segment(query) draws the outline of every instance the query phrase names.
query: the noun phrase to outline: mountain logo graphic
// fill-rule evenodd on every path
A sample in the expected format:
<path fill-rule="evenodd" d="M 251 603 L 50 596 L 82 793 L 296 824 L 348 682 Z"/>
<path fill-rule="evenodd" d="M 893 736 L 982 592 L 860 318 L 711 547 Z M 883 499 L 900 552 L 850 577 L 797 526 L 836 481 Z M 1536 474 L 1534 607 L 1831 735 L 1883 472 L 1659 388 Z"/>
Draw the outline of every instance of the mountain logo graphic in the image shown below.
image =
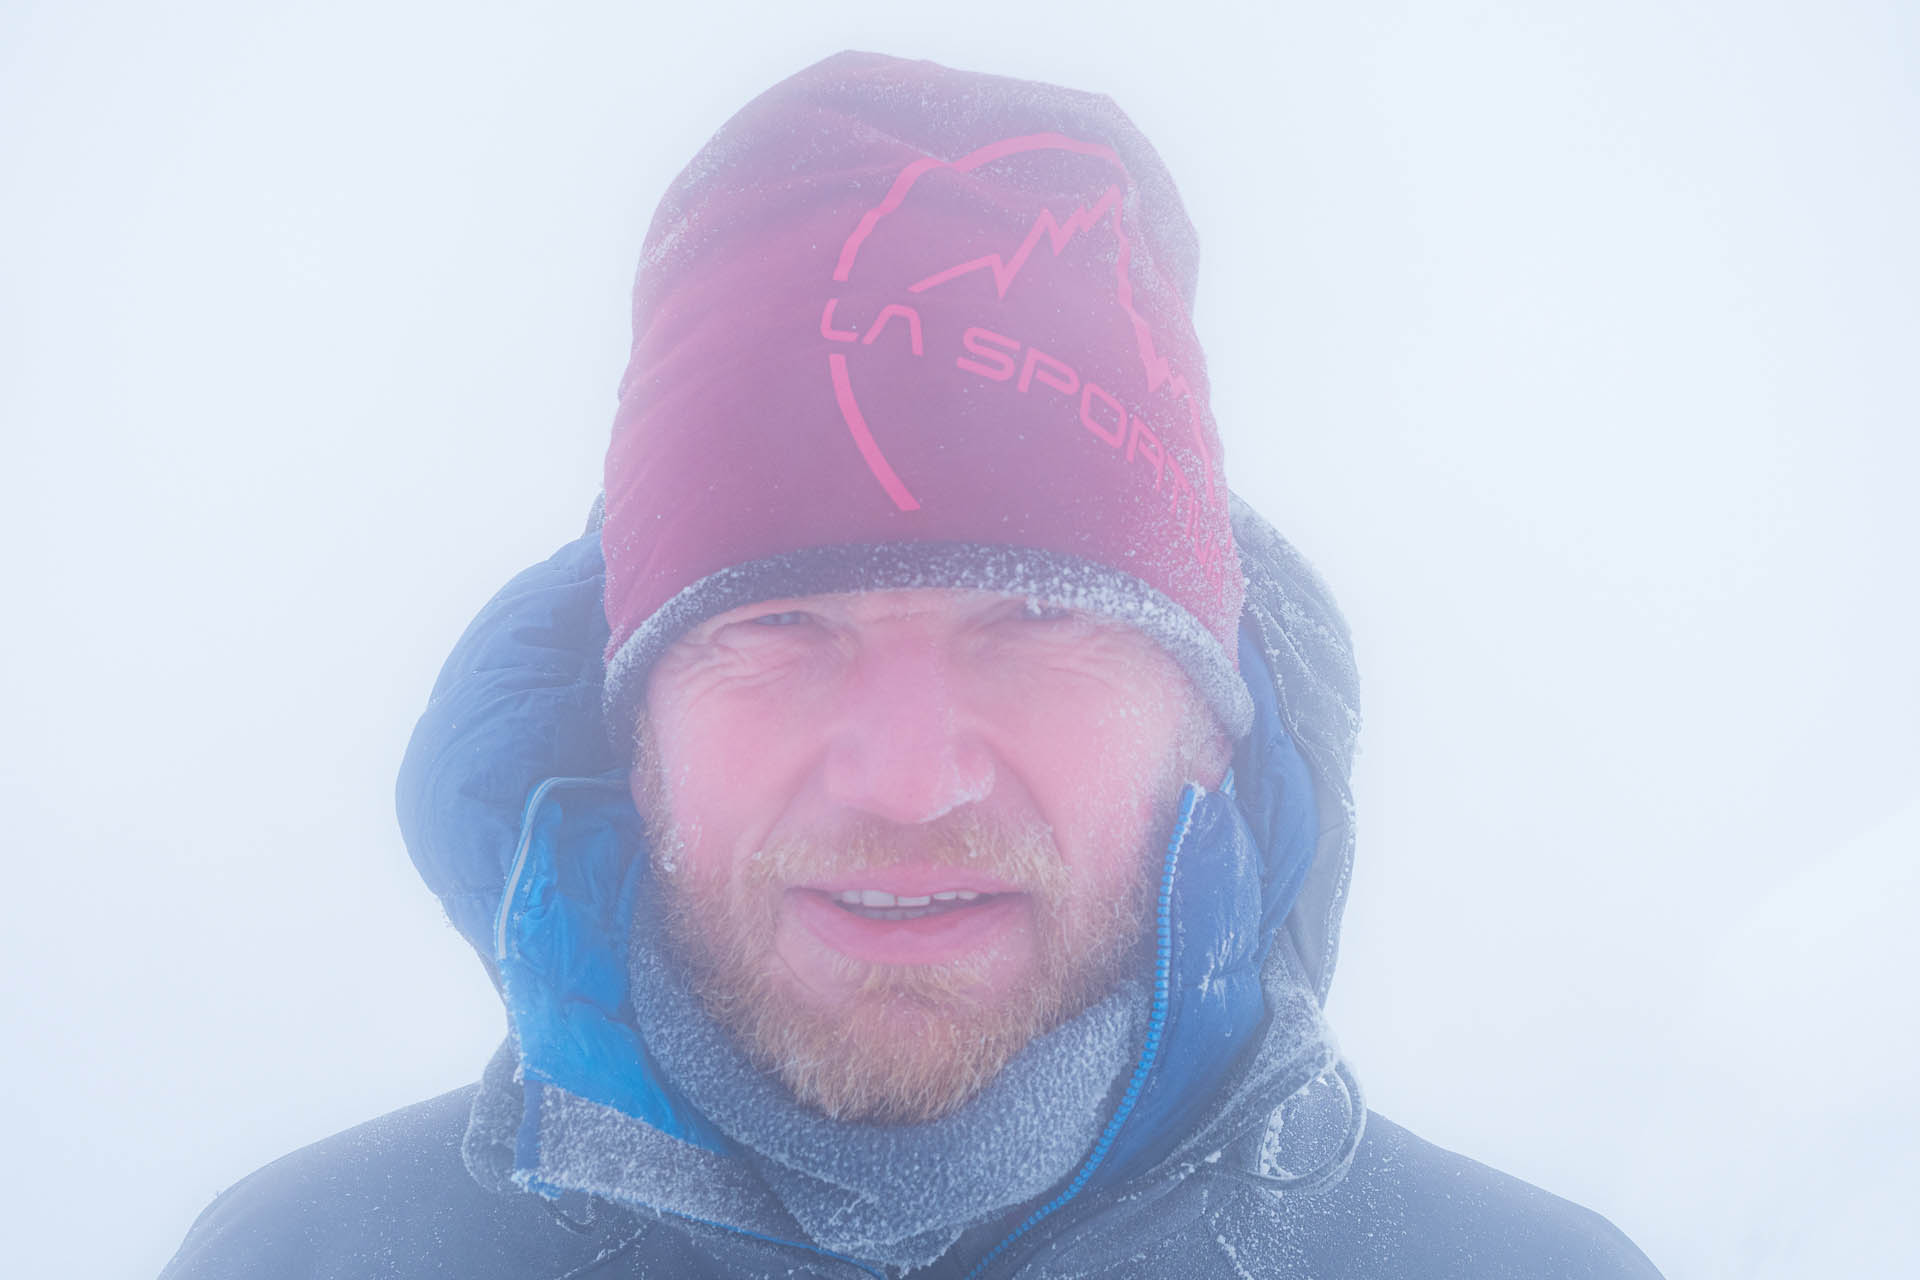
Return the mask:
<path fill-rule="evenodd" d="M 1151 428 L 1123 404 L 1120 397 L 1051 355 L 979 325 L 966 329 L 957 367 L 995 382 L 1013 381 L 1022 393 L 1036 383 L 1079 400 L 1081 421 L 1092 438 L 1134 460 L 1137 454 L 1150 467 L 1154 490 L 1165 488 L 1174 511 L 1186 499 L 1186 527 L 1204 561 L 1210 554 L 1195 526 L 1202 493 L 1209 509 L 1219 502 L 1201 402 L 1184 376 L 1158 350 L 1151 327 L 1136 305 L 1130 267 L 1133 251 L 1123 215 L 1131 180 L 1114 149 L 1051 132 L 1005 138 L 950 162 L 924 155 L 903 167 L 880 202 L 866 211 L 840 248 L 831 280 L 840 287 L 852 282 L 863 248 L 929 173 L 947 168 L 963 174 L 1023 152 L 1067 152 L 1093 157 L 1112 167 L 1115 177 L 1098 196 L 1065 211 L 1043 206 L 1011 253 L 988 252 L 937 270 L 907 285 L 905 295 L 917 298 L 966 278 L 987 275 L 997 298 L 1003 302 L 1042 246 L 1058 259 L 1078 238 L 1109 234 L 1113 244 L 1112 302 L 1124 318 L 1148 393 L 1162 392 L 1184 408 L 1199 477 L 1200 491 Z M 846 351 L 827 352 L 828 370 L 840 416 L 871 476 L 900 512 L 921 508 L 910 484 L 893 466 L 860 405 Z M 912 303 L 888 303 L 863 332 L 838 326 L 834 313 L 840 297 L 828 297 L 820 316 L 819 335 L 831 343 L 871 345 L 899 325 L 904 327 L 909 350 L 916 357 L 926 352 L 920 312 Z"/>

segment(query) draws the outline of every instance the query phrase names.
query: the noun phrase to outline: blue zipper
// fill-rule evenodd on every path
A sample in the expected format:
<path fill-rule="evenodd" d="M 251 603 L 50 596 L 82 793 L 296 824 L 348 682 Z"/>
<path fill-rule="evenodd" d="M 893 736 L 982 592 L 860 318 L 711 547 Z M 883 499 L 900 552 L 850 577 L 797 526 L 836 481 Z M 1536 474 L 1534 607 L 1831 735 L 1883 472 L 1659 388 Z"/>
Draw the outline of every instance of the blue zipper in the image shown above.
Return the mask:
<path fill-rule="evenodd" d="M 1168 1010 L 1172 936 L 1170 914 L 1171 890 L 1181 848 L 1191 827 L 1194 809 L 1206 791 L 1195 783 L 1187 786 L 1166 854 L 1156 905 L 1156 943 L 1153 1000 L 1145 1043 L 1121 1101 L 1094 1148 L 1068 1186 L 1046 1204 L 1034 1211 L 971 1269 L 963 1280 L 977 1280 L 1009 1247 L 1039 1223 L 1075 1199 L 1104 1160 L 1138 1100 L 1157 1057 Z"/>

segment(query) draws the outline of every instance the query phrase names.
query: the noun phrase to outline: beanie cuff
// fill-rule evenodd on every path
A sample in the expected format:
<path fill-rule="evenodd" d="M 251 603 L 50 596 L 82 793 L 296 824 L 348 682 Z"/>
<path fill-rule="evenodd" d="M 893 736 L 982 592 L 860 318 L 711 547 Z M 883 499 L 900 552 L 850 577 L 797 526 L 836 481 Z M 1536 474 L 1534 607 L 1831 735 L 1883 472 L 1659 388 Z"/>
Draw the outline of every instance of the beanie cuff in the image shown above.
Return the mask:
<path fill-rule="evenodd" d="M 644 697 L 647 671 L 664 651 L 691 628 L 726 611 L 762 600 L 861 591 L 933 588 L 973 589 L 1027 596 L 1047 605 L 1076 609 L 1129 624 L 1154 641 L 1180 664 L 1232 740 L 1242 738 L 1252 725 L 1252 700 L 1231 656 L 1216 637 L 1191 612 L 1145 582 L 1090 559 L 1032 548 L 956 542 L 900 542 L 820 546 L 766 557 L 716 571 L 682 589 L 648 617 L 608 655 L 603 703 L 611 742 L 623 761 L 631 761 L 637 716 Z"/>

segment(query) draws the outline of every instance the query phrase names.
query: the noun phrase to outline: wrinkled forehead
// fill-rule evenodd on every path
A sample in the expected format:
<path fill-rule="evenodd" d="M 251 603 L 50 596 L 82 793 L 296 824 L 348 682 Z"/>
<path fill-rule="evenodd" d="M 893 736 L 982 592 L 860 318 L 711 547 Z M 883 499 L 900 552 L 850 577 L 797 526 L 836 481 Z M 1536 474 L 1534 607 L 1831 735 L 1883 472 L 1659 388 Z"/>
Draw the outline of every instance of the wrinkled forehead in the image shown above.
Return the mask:
<path fill-rule="evenodd" d="M 1160 743 L 1133 764 L 1143 777 L 1224 768 L 1227 738 L 1212 705 L 1174 654 L 1145 629 L 1080 602 L 1065 603 L 1042 594 L 968 587 L 912 587 L 770 596 L 734 606 L 692 625 L 669 645 L 645 675 L 646 695 L 636 709 L 632 765 L 643 813 L 665 812 L 665 766 L 727 761 L 732 786 L 747 782 L 737 766 L 752 756 L 794 756 L 846 737 L 925 746 L 930 734 L 977 734 L 1021 758 L 1104 755 L 1116 732 L 1135 744 Z"/>
<path fill-rule="evenodd" d="M 740 623 L 756 619 L 773 628 L 788 620 L 836 629 L 844 642 L 912 627 L 961 629 L 990 620 L 1033 623 L 1097 640 L 1136 646 L 1145 661 L 1172 660 L 1231 738 L 1243 734 L 1251 720 L 1251 703 L 1232 656 L 1188 610 L 1140 580 L 1097 564 L 1014 547 L 910 543 L 872 547 L 820 547 L 712 573 L 651 616 L 624 641 L 609 643 L 604 669 L 603 717 L 625 753 L 644 703 L 653 703 L 658 667 L 723 635 L 741 639 Z"/>
<path fill-rule="evenodd" d="M 688 628 L 666 648 L 648 672 L 638 722 L 665 711 L 676 719 L 696 710 L 714 687 L 745 687 L 747 697 L 815 697 L 836 687 L 865 662 L 926 664 L 926 669 L 892 673 L 909 681 L 901 690 L 948 685 L 957 674 L 966 688 L 991 700 L 994 688 L 1018 689 L 1027 703 L 1051 704 L 1056 691 L 1070 686 L 1083 691 L 1079 702 L 1060 706 L 1088 712 L 1085 689 L 1107 688 L 1116 702 L 1167 707 L 1186 702 L 1199 722 L 1216 722 L 1207 701 L 1177 659 L 1157 639 L 1129 620 L 1035 593 L 962 587 L 915 587 L 771 596 L 724 610 Z"/>

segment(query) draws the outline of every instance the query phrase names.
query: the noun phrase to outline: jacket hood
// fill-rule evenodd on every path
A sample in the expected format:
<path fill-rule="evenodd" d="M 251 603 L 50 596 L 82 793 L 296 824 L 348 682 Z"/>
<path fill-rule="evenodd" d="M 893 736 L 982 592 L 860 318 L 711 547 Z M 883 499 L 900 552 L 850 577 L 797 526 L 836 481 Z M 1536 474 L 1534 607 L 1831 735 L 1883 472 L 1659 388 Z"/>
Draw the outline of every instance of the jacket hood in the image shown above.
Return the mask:
<path fill-rule="evenodd" d="M 601 601 L 604 579 L 598 503 L 583 535 L 513 578 L 471 622 L 443 666 L 403 759 L 396 787 L 398 817 L 412 861 L 458 931 L 472 944 L 498 986 L 497 925 L 532 796 L 549 779 L 610 777 L 623 767 L 602 715 L 603 652 L 609 634 Z M 1262 920 L 1263 927 L 1282 929 L 1317 999 L 1323 1003 L 1331 984 L 1354 852 L 1354 822 L 1350 773 L 1360 723 L 1356 672 L 1348 629 L 1328 589 L 1296 549 L 1236 496 L 1232 523 L 1247 589 L 1240 637 L 1242 670 L 1255 704 L 1254 725 L 1235 751 L 1236 804 L 1258 846 L 1271 851 L 1288 842 L 1288 826 L 1307 812 L 1285 781 L 1302 760 L 1310 776 L 1316 834 L 1310 859 L 1283 920 Z"/>
<path fill-rule="evenodd" d="M 1055 1190 L 1028 1201 L 1023 1221 L 999 1221 L 1031 1188 L 982 1171 L 976 1208 L 945 1202 L 931 1219 L 884 1212 L 907 1201 L 884 1181 L 900 1161 L 871 1151 L 851 1124 L 800 1149 L 844 1153 L 844 1168 L 807 1171 L 765 1126 L 766 1106 L 741 1111 L 730 1092 L 692 1100 L 719 1059 L 705 1053 L 670 1071 L 658 1055 L 677 1043 L 668 1027 L 641 1032 L 637 1011 L 675 981 L 671 967 L 634 987 L 635 924 L 654 903 L 644 832 L 601 713 L 602 572 L 596 527 L 511 582 L 468 629 L 448 661 L 402 765 L 398 807 L 414 860 L 501 990 L 510 1028 L 504 1078 L 491 1071 L 466 1142 L 467 1167 L 484 1185 L 611 1201 L 814 1249 L 864 1270 L 920 1266 L 954 1248 L 978 1257 L 981 1271 L 1084 1192 L 1173 1176 L 1233 1149 L 1254 1178 L 1305 1167 L 1273 1188 L 1313 1187 L 1345 1175 L 1361 1140 L 1366 1110 L 1320 1013 L 1334 964 L 1353 844 L 1347 776 L 1358 722 L 1347 632 L 1323 586 L 1281 537 L 1237 500 L 1233 512 L 1248 594 L 1238 641 L 1253 721 L 1218 792 L 1188 783 L 1160 866 L 1147 986 L 1133 985 L 1132 1063 L 1110 1078 L 1093 1143 L 1053 1126 L 1043 1134 L 1085 1152 L 1075 1166 L 1052 1165 Z M 1058 1115 L 1060 1096 L 1020 1089 L 1095 1011 L 1028 1045 L 993 1083 L 1021 1095 L 1008 1103 L 989 1089 L 956 1115 L 882 1135 L 955 1160 L 1002 1167 L 986 1139 L 999 1115 Z M 1341 1114 L 1300 1122 L 1300 1100 L 1331 1070 L 1342 1085 Z"/>

